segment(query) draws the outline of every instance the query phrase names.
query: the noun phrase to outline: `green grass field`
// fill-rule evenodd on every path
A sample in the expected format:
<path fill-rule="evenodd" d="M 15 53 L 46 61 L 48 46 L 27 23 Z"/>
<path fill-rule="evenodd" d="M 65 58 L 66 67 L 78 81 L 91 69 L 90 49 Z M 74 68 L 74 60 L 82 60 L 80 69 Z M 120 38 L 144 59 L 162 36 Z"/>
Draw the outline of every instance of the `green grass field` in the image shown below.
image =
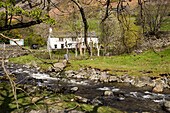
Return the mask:
<path fill-rule="evenodd" d="M 159 74 L 170 73 L 170 47 L 166 48 L 165 50 L 165 48 L 161 51 L 157 51 L 157 54 L 155 53 L 151 50 L 142 52 L 139 56 L 135 53 L 128 54 L 124 54 L 119 56 L 102 56 L 98 57 L 96 56 L 90 57 L 87 59 L 83 59 L 79 60 L 74 58 L 69 60 L 69 61 L 71 64 L 71 66 L 66 68 L 66 70 L 72 69 L 73 70 L 77 70 L 83 66 L 91 66 L 95 68 L 105 69 L 109 69 L 113 74 L 114 72 L 114 70 L 119 70 L 115 73 L 120 74 L 117 72 L 127 71 L 127 72 L 129 75 L 138 76 L 159 76 Z M 12 58 L 8 61 L 21 64 L 32 63 L 34 60 L 38 65 L 44 69 L 47 69 L 50 65 L 45 64 L 38 59 L 34 57 L 31 55 L 26 55 L 28 56 L 23 56 L 16 58 Z M 61 57 L 61 55 L 53 54 L 53 62 L 55 62 L 59 61 L 55 58 Z M 50 59 L 42 59 L 48 62 L 52 62 Z M 153 73 L 146 74 L 142 74 L 149 71 Z M 41 56 L 40 54 L 39 57 Z"/>
<path fill-rule="evenodd" d="M 68 67 L 67 69 L 77 69 L 81 66 L 79 65 L 84 65 L 91 66 L 96 68 L 113 70 L 124 70 L 128 71 L 128 74 L 137 76 L 141 76 L 143 75 L 139 72 L 146 72 L 150 71 L 154 72 L 149 75 L 150 76 L 157 76 L 162 73 L 169 73 L 170 71 L 170 48 L 166 49 L 162 50 L 164 51 L 156 52 L 159 54 L 163 56 L 164 57 L 161 57 L 153 52 L 152 50 L 144 52 L 139 55 L 130 54 L 126 54 L 118 56 L 97 57 L 91 58 L 87 60 L 70 60 L 72 67 Z"/>

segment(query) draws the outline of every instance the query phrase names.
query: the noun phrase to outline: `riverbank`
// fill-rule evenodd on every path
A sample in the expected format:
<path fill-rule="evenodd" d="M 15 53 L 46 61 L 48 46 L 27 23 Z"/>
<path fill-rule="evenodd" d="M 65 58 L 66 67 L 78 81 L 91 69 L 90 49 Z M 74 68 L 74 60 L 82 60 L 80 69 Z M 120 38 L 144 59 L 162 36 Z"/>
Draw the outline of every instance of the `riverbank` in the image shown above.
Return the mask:
<path fill-rule="evenodd" d="M 24 89 L 27 93 L 31 95 L 32 100 L 35 100 L 36 104 L 42 109 L 48 108 L 49 110 L 56 109 L 63 109 L 67 110 L 67 109 L 75 108 L 76 104 L 81 106 L 74 110 L 78 110 L 88 112 L 99 112 L 104 113 L 102 112 L 112 113 L 124 111 L 129 112 L 160 112 L 165 113 L 164 107 L 164 103 L 170 101 L 170 95 L 165 93 L 153 93 L 150 87 L 143 86 L 142 88 L 135 87 L 128 83 L 122 83 L 114 82 L 106 83 L 101 81 L 95 82 L 97 81 L 90 80 L 90 76 L 88 79 L 84 78 L 75 78 L 67 76 L 67 75 L 72 73 L 66 71 L 65 74 L 60 75 L 55 72 L 46 73 L 37 71 L 37 69 L 33 67 L 29 67 L 25 65 L 22 65 L 7 63 L 6 67 L 9 72 L 16 76 L 16 83 L 20 82 L 21 86 L 18 87 Z M 21 92 L 23 91 L 18 90 L 19 101 L 21 106 L 26 105 L 22 109 L 30 111 L 34 109 L 39 110 L 34 105 L 26 102 L 32 102 L 27 95 L 19 96 L 21 94 L 26 94 Z M 1 96 L 1 100 L 4 100 L 5 95 L 12 95 L 9 97 L 13 98 L 12 94 L 10 91 L 11 88 L 9 87 L 3 92 Z M 16 106 L 14 99 L 9 99 L 12 101 L 5 101 L 7 102 L 1 101 L 4 106 L 6 102 L 6 105 L 12 109 L 11 105 Z M 2 89 L 7 84 L 2 84 Z M 49 105 L 43 102 L 49 102 Z M 74 75 L 80 74 L 80 72 L 76 72 L 78 73 Z M 54 102 L 55 104 L 50 105 Z M 61 103 L 57 103 L 61 101 Z M 110 107 L 103 107 L 108 106 Z"/>
<path fill-rule="evenodd" d="M 138 88 L 134 87 L 130 84 L 113 82 L 114 83 L 105 83 L 97 82 L 87 79 L 75 79 L 71 77 L 66 77 L 66 75 L 60 75 L 56 73 L 58 72 L 46 73 L 37 71 L 37 69 L 33 67 L 29 67 L 25 65 L 13 64 L 6 62 L 6 67 L 9 72 L 14 76 L 14 74 L 16 78 L 15 82 L 17 83 L 20 82 L 20 85 L 18 87 L 23 89 L 28 93 L 24 93 L 20 90 L 17 91 L 19 102 L 20 102 L 21 110 L 24 110 L 30 112 L 34 109 L 37 111 L 40 110 L 31 103 L 34 100 L 40 109 L 44 109 L 48 108 L 49 111 L 55 109 L 62 109 L 67 110 L 79 106 L 74 110 L 78 110 L 86 112 L 97 112 L 101 113 L 105 112 L 109 113 L 124 112 L 160 112 L 165 113 L 164 106 L 165 101 L 170 100 L 170 95 L 162 93 L 151 93 L 151 87 L 146 87 Z M 7 106 L 6 110 L 16 110 L 16 105 L 11 91 L 9 90 L 11 89 L 8 83 L 8 80 L 4 80 L 5 83 L 1 85 L 2 87 L 2 93 L 0 100 L 3 100 L 10 95 L 10 101 L 1 101 L 1 104 Z M 1 70 L 1 76 L 6 75 Z M 30 94 L 30 97 L 26 94 Z"/>
<path fill-rule="evenodd" d="M 68 87 L 68 83 L 81 85 L 74 87 L 79 90 L 73 92 L 79 97 L 72 98 L 67 102 L 72 102 L 72 101 L 80 103 L 85 102 L 86 104 L 94 102 L 98 102 L 99 106 L 110 106 L 114 108 L 114 105 L 119 109 L 122 111 L 151 111 L 153 112 L 160 111 L 164 112 L 165 103 L 170 101 L 169 95 L 170 93 L 169 89 L 170 85 L 169 72 L 169 54 L 170 49 L 168 48 L 157 52 L 163 56 L 160 56 L 150 51 L 139 54 L 135 54 L 118 56 L 92 57 L 85 59 L 78 60 L 73 59 L 69 60 L 69 65 L 62 65 L 62 70 L 58 70 L 52 69 L 50 65 L 43 64 L 40 60 L 36 58 L 31 55 L 23 56 L 6 60 L 6 63 L 9 63 L 10 67 L 14 67 L 16 71 L 15 75 L 21 75 L 25 77 L 25 74 L 30 77 L 29 80 L 33 80 L 34 86 L 43 87 L 46 91 L 49 87 L 53 86 L 52 94 L 56 92 L 56 85 L 62 88 L 57 89 L 57 94 L 63 92 L 61 93 L 65 94 L 65 85 Z M 49 59 L 45 59 L 47 54 L 41 52 L 39 56 L 43 56 L 43 60 L 50 62 L 52 61 Z M 129 110 L 129 107 L 132 106 L 128 101 L 132 101 L 132 102 L 137 104 L 138 108 L 133 107 Z M 23 67 L 15 66 L 9 62 L 24 64 Z M 56 66 L 61 66 L 60 64 L 65 63 L 60 60 L 59 63 L 54 63 L 55 68 L 59 68 Z M 92 98 L 88 95 L 94 95 L 93 91 L 98 92 L 95 96 Z M 89 111 L 91 112 L 95 109 L 85 108 L 85 111 Z M 131 90 L 130 92 L 124 90 L 122 91 L 120 88 L 124 89 L 125 88 Z M 147 87 L 150 89 L 146 90 L 143 90 L 139 92 L 138 91 Z M 90 86 L 85 82 L 90 82 L 88 81 L 92 81 Z M 170 106 L 166 106 L 165 110 L 169 110 Z M 145 107 L 141 106 L 140 107 L 141 103 L 145 103 Z M 121 86 L 119 89 L 119 83 L 126 86 Z M 74 88 L 71 84 L 68 89 Z M 92 108 L 96 108 L 96 105 L 92 105 Z M 156 106 L 158 101 L 160 107 Z M 131 106 L 120 107 L 125 105 L 130 105 Z M 110 87 L 106 87 L 108 83 Z M 55 62 L 58 60 L 52 60 Z M 59 80 L 63 82 L 55 81 Z M 55 84 L 57 83 L 63 83 L 61 84 Z M 103 91 L 97 91 L 99 89 Z M 109 101 L 113 99 L 115 101 Z M 102 105 L 99 105 L 101 101 Z M 67 82 L 63 84 L 64 81 Z M 113 105 L 110 103 L 115 103 Z M 128 84 L 128 87 L 125 85 Z M 31 70 L 31 72 L 27 70 Z M 150 105 L 150 107 L 146 107 Z"/>
<path fill-rule="evenodd" d="M 48 112 L 59 111 L 62 113 L 69 112 L 67 113 L 77 112 L 75 113 L 93 112 L 93 111 L 101 113 L 105 112 L 110 113 L 114 112 L 117 113 L 121 113 L 121 111 L 117 109 L 104 106 L 98 106 L 96 109 L 96 106 L 91 104 L 79 103 L 75 100 L 76 96 L 71 93 L 63 94 L 63 91 L 67 90 L 62 86 L 63 85 L 57 84 L 63 80 L 60 78 L 53 78 L 51 77 L 47 74 L 41 72 L 41 74 L 36 68 L 26 65 L 22 65 L 10 63 L 6 61 L 5 64 L 6 69 L 11 73 L 11 77 L 13 76 L 14 79 L 16 83 L 20 83 L 16 86 L 20 89 L 17 89 L 17 95 L 20 111 L 21 112 L 30 113 L 39 112 L 44 112 L 42 111 Z M 1 89 L 0 98 L 0 112 L 16 112 L 17 109 L 16 106 L 15 100 L 12 93 L 12 89 L 6 76 L 2 68 L 0 68 L 0 73 L 1 73 L 0 77 L 3 79 L 0 79 L 0 91 Z M 52 81 L 50 80 L 55 80 L 53 81 L 56 85 L 53 86 L 50 82 Z M 37 77 L 41 77 L 42 75 L 42 78 L 38 79 L 34 78 L 35 76 Z"/>

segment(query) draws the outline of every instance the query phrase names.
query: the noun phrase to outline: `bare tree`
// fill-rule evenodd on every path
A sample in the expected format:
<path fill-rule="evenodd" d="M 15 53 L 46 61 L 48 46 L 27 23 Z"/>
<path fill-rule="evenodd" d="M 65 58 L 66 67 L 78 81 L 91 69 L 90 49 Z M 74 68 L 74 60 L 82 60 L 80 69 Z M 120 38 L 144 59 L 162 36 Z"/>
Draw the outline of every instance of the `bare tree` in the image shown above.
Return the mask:
<path fill-rule="evenodd" d="M 103 22 L 101 28 L 102 26 L 101 31 L 102 29 L 101 34 L 101 42 L 103 43 L 105 52 L 106 54 L 108 46 L 112 47 L 113 45 L 114 47 L 115 41 L 116 40 L 121 37 L 121 30 L 118 22 L 116 18 L 112 15 L 112 18 L 110 17 L 105 20 L 105 22 Z"/>
<path fill-rule="evenodd" d="M 138 0 L 139 8 L 140 6 L 139 10 L 139 14 L 140 14 L 138 18 L 141 23 L 142 29 L 143 27 L 143 32 L 148 38 L 153 36 L 157 36 L 155 37 L 159 36 L 157 35 L 160 30 L 160 28 L 163 22 L 166 21 L 166 17 L 168 13 L 169 9 L 169 1 L 167 0 Z"/>

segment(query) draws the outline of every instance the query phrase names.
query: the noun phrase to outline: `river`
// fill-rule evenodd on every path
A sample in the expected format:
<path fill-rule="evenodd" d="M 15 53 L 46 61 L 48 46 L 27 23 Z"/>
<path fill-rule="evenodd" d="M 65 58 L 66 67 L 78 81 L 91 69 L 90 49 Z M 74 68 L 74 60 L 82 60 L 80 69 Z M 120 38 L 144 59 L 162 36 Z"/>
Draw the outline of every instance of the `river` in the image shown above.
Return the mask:
<path fill-rule="evenodd" d="M 170 90 L 168 89 L 164 89 L 166 90 L 162 93 L 153 93 L 151 87 L 146 87 L 138 88 L 133 86 L 128 83 L 119 83 L 115 82 L 111 83 L 102 83 L 94 82 L 89 80 L 77 79 L 68 79 L 60 77 L 58 78 L 50 77 L 50 73 L 41 73 L 35 70 L 37 69 L 32 67 L 23 65 L 15 64 L 7 64 L 6 67 L 8 71 L 9 72 L 15 74 L 17 79 L 16 82 L 21 81 L 19 80 L 26 79 L 20 83 L 25 84 L 33 84 L 37 86 L 38 87 L 45 87 L 48 89 L 53 89 L 58 88 L 63 89 L 63 94 L 67 94 L 70 93 L 70 89 L 76 87 L 79 89 L 73 94 L 86 98 L 89 102 L 87 103 L 100 106 L 100 105 L 104 106 L 108 106 L 119 109 L 119 110 L 129 112 L 151 112 L 166 113 L 166 112 L 163 108 L 163 104 L 166 100 L 170 101 Z M 111 91 L 113 94 L 109 96 L 105 96 L 104 93 L 106 91 Z M 0 76 L 4 76 L 5 74 L 3 71 L 2 66 L 0 69 Z"/>

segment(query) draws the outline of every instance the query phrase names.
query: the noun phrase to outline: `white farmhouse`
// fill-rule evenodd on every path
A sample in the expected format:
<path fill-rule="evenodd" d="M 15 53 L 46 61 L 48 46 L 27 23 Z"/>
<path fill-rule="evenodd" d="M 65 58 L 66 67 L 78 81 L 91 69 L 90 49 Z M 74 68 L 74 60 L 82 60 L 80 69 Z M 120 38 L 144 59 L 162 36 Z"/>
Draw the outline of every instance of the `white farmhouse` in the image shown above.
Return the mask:
<path fill-rule="evenodd" d="M 52 32 L 52 28 L 50 28 L 49 31 L 49 36 L 47 42 L 47 49 L 67 49 L 65 48 L 71 49 L 75 48 L 76 44 L 77 44 L 76 40 L 77 36 L 75 32 Z M 88 43 L 92 42 L 93 46 L 97 45 L 98 43 L 98 37 L 96 33 L 94 32 L 96 31 L 91 31 L 89 32 L 88 33 Z M 85 46 L 84 39 L 84 34 L 81 34 L 79 31 L 78 36 L 78 43 L 82 42 L 82 48 L 86 47 Z"/>

